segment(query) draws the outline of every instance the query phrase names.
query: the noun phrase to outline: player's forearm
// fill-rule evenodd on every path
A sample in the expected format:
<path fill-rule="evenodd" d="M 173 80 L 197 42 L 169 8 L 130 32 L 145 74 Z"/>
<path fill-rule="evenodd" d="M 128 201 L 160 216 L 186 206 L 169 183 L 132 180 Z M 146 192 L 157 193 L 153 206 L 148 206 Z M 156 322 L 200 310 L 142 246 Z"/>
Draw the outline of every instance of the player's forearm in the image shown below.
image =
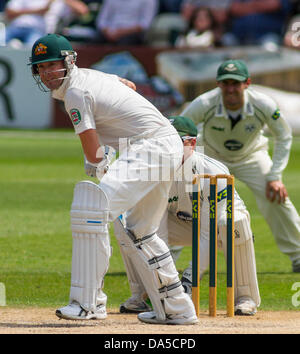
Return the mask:
<path fill-rule="evenodd" d="M 88 161 L 92 163 L 98 163 L 102 161 L 103 157 L 103 155 L 96 131 L 93 129 L 89 129 L 80 134 L 79 135 L 84 153 Z"/>

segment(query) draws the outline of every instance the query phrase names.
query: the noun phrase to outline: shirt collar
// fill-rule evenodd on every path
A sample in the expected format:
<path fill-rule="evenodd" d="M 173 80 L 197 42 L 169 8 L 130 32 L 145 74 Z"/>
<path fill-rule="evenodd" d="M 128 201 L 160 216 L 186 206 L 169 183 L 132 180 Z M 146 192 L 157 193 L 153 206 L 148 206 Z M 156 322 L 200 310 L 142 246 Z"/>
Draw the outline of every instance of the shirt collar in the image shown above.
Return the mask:
<path fill-rule="evenodd" d="M 249 95 L 247 90 L 248 89 L 244 90 L 244 104 L 242 110 L 242 119 L 246 117 L 247 116 L 253 116 L 254 114 L 254 110 L 253 106 L 249 100 Z M 218 117 L 224 117 L 228 119 L 229 119 L 228 116 L 226 109 L 224 105 L 222 95 L 220 90 L 219 96 L 219 100 L 218 100 L 215 112 L 215 116 Z"/>
<path fill-rule="evenodd" d="M 64 79 L 62 85 L 57 89 L 52 91 L 52 97 L 63 101 L 67 89 L 70 85 L 74 76 L 74 75 L 78 69 L 78 68 L 75 64 L 72 69 L 70 69 L 67 75 L 68 75 L 68 78 Z"/>

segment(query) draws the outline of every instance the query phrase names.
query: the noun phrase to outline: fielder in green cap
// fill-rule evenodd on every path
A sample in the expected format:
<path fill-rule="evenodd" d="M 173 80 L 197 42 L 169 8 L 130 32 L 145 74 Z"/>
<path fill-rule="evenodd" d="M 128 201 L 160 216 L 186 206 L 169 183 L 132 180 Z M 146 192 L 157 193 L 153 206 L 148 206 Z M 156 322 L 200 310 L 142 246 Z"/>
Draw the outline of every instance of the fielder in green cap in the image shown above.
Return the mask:
<path fill-rule="evenodd" d="M 224 163 L 235 177 L 245 183 L 254 194 L 258 207 L 268 224 L 281 251 L 290 258 L 293 272 L 300 272 L 300 216 L 288 196 L 286 187 L 282 181 L 282 174 L 288 162 L 292 141 L 292 134 L 289 126 L 274 99 L 251 87 L 251 79 L 246 63 L 241 60 L 231 59 L 220 63 L 216 73 L 217 88 L 202 94 L 191 102 L 180 114 L 193 120 L 196 125 L 202 125 L 202 130 L 198 138 L 199 143 L 204 146 L 206 154 Z M 268 152 L 268 139 L 263 133 L 266 125 L 274 139 L 274 148 L 272 158 Z"/>
<path fill-rule="evenodd" d="M 227 60 L 220 65 L 217 72 L 217 78 L 216 78 L 218 82 L 221 81 L 229 79 L 240 81 L 245 81 L 250 77 L 247 66 L 246 65 L 244 61 L 240 60 Z"/>

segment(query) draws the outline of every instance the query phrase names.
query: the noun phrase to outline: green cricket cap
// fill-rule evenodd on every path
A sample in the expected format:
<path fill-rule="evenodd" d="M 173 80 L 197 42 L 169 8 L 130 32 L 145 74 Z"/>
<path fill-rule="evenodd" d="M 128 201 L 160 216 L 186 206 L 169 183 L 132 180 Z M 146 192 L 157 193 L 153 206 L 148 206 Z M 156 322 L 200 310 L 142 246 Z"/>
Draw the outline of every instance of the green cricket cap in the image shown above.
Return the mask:
<path fill-rule="evenodd" d="M 241 60 L 227 60 L 220 65 L 218 69 L 217 74 L 216 80 L 218 81 L 222 81 L 227 79 L 231 79 L 239 81 L 243 81 L 247 80 L 250 76 L 246 64 Z"/>
<path fill-rule="evenodd" d="M 60 35 L 54 34 L 47 34 L 37 40 L 34 44 L 32 48 L 31 64 L 34 65 L 40 63 L 51 61 L 63 60 L 67 54 L 74 52 L 71 43 L 64 37 Z"/>
<path fill-rule="evenodd" d="M 196 126 L 193 121 L 189 118 L 181 116 L 172 116 L 168 118 L 170 122 L 174 127 L 176 129 L 178 133 L 181 137 L 186 136 L 197 137 L 198 132 Z"/>

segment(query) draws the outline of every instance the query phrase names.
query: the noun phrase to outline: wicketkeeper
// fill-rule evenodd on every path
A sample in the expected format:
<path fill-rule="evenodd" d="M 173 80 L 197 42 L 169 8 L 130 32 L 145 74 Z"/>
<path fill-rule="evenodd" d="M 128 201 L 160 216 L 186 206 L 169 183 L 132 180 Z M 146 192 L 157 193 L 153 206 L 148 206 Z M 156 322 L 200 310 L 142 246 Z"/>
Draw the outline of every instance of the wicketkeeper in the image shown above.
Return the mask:
<path fill-rule="evenodd" d="M 193 174 L 229 174 L 228 169 L 221 163 L 194 150 L 196 146 L 197 129 L 194 123 L 188 118 L 177 116 L 170 119 L 181 137 L 184 147 L 183 163 L 180 178 L 174 180 L 168 197 L 168 206 L 161 223 L 157 234 L 171 246 L 192 246 L 192 201 L 191 184 Z M 235 315 L 254 315 L 260 303 L 260 297 L 257 278 L 253 235 L 250 224 L 250 216 L 243 202 L 235 190 L 234 206 L 235 248 Z M 122 231 L 122 220 L 114 221 L 115 233 L 119 241 L 121 251 L 127 273 L 132 296 L 120 306 L 120 312 L 135 312 L 151 310 L 145 301 L 146 289 L 143 288 L 141 280 L 128 257 L 128 242 Z M 209 265 L 209 180 L 205 179 L 201 186 L 201 224 L 200 247 L 200 278 Z M 218 179 L 218 246 L 223 250 L 226 258 L 226 197 L 227 188 L 225 179 Z M 182 281 L 187 293 L 191 294 L 192 280 L 192 263 L 183 273 Z"/>

